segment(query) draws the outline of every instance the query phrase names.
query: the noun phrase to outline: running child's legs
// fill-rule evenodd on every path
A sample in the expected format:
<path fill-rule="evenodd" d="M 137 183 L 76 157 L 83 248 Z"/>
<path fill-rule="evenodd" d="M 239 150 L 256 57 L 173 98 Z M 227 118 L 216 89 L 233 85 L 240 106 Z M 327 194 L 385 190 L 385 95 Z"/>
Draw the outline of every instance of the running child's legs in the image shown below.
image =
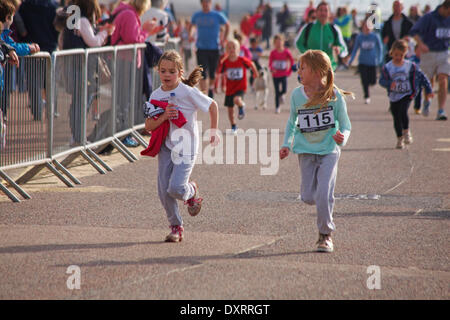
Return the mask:
<path fill-rule="evenodd" d="M 329 234 L 335 230 L 335 225 L 332 217 L 334 205 L 334 191 L 337 173 L 338 162 L 340 155 L 340 148 L 334 153 L 325 155 L 303 154 L 299 154 L 299 162 L 301 173 L 301 199 L 306 203 L 312 205 L 316 205 L 318 215 L 317 218 L 317 226 L 321 234 Z"/>
<path fill-rule="evenodd" d="M 183 225 L 183 221 L 179 211 L 178 200 L 183 200 L 185 201 L 193 197 L 195 193 L 194 187 L 188 182 L 194 165 L 195 160 L 189 161 L 183 161 L 179 164 L 175 164 L 172 160 L 171 155 L 171 150 L 169 149 L 163 144 L 158 157 L 158 194 L 162 204 L 166 212 L 169 222 L 171 226 L 179 226 Z"/>
<path fill-rule="evenodd" d="M 287 92 L 287 77 L 281 77 L 275 78 L 274 76 L 273 80 L 275 92 L 275 104 L 276 108 L 279 108 L 281 96 Z M 281 89 L 280 87 L 281 85 Z"/>
<path fill-rule="evenodd" d="M 390 109 L 393 117 L 394 123 L 394 127 L 396 134 L 398 138 L 403 136 L 403 130 L 409 130 L 409 123 L 408 110 L 411 100 L 409 96 L 407 96 L 396 102 L 390 102 L 391 107 Z"/>
<path fill-rule="evenodd" d="M 358 67 L 362 85 L 364 94 L 364 98 L 368 98 L 370 97 L 369 88 L 369 78 L 367 73 L 366 66 L 362 65 L 359 65 Z"/>
<path fill-rule="evenodd" d="M 415 110 L 419 110 L 421 109 L 422 93 L 422 88 L 419 88 L 416 96 L 414 100 L 414 108 Z"/>
<path fill-rule="evenodd" d="M 236 124 L 235 119 L 234 111 L 234 107 L 227 107 L 228 111 L 228 117 L 230 122 L 230 126 L 231 124 L 232 126 Z"/>

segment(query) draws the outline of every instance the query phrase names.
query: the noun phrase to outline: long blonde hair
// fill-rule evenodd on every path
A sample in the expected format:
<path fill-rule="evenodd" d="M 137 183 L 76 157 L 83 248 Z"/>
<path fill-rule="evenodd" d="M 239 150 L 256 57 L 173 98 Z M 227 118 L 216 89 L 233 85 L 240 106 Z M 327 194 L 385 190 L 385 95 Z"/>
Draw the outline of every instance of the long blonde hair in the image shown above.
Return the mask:
<path fill-rule="evenodd" d="M 135 8 L 135 9 L 139 16 L 140 16 L 144 13 L 149 9 L 151 5 L 151 1 L 149 0 L 129 0 L 128 3 Z"/>
<path fill-rule="evenodd" d="M 354 97 L 354 93 L 339 89 L 334 83 L 334 73 L 332 69 L 331 61 L 327 54 L 320 50 L 308 50 L 303 54 L 302 54 L 299 60 L 299 64 L 306 64 L 310 68 L 312 72 L 317 72 L 324 87 L 318 91 L 309 99 L 305 105 L 305 107 L 311 107 L 319 105 L 320 107 L 319 111 L 329 103 L 337 100 L 334 90 L 335 88 L 343 95 L 349 95 Z"/>
<path fill-rule="evenodd" d="M 175 63 L 176 67 L 178 71 L 183 71 L 183 62 L 182 58 L 178 52 L 174 50 L 169 50 L 164 52 L 162 56 L 160 58 L 158 64 L 158 68 L 159 70 L 160 66 L 162 60 L 167 60 L 172 62 Z M 202 73 L 203 69 L 199 66 L 198 66 L 194 68 L 194 69 L 190 74 L 188 78 L 186 80 L 182 75 L 181 80 L 182 82 L 187 85 L 193 87 L 199 82 L 202 77 Z"/>

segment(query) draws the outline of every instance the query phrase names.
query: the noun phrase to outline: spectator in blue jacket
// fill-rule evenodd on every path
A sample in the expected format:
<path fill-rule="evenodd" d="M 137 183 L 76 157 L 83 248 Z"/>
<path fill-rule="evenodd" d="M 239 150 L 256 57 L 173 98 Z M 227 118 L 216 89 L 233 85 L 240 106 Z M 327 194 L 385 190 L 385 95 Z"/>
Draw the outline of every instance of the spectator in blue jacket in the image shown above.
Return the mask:
<path fill-rule="evenodd" d="M 4 85 L 4 71 L 3 66 L 8 59 L 10 63 L 17 66 L 19 65 L 19 60 L 14 48 L 6 43 L 6 42 L 0 39 L 0 90 L 1 94 L 0 103 L 0 109 L 2 110 L 2 120 L 4 120 L 3 118 L 6 117 L 6 103 L 4 98 L 5 94 L 3 89 Z M 0 31 L 3 31 L 4 26 L 7 21 L 11 20 L 13 15 L 15 11 L 15 7 L 10 2 L 6 1 L 0 1 Z"/>
<path fill-rule="evenodd" d="M 3 27 L 1 31 L 0 37 L 2 41 L 11 46 L 19 57 L 29 55 L 40 51 L 39 45 L 34 43 L 30 44 L 26 43 L 19 43 L 15 42 L 11 36 L 12 32 L 10 28 L 14 18 L 15 10 L 12 15 L 8 15 L 3 23 Z M 11 75 L 12 79 L 10 82 L 11 85 L 6 87 L 2 96 L 3 116 L 6 118 L 8 106 L 10 105 L 10 97 L 9 93 L 14 89 L 15 79 L 17 75 L 17 69 L 12 69 Z M 7 0 L 2 0 L 9 3 L 15 8 L 14 2 Z"/>
<path fill-rule="evenodd" d="M 409 32 L 415 39 L 419 46 L 421 53 L 421 68 L 431 81 L 432 85 L 434 84 L 433 78 L 437 76 L 439 86 L 438 97 L 438 111 L 436 120 L 448 120 L 444 108 L 446 104 L 447 94 L 448 78 L 450 75 L 450 65 L 449 61 L 450 55 L 449 51 L 450 33 L 450 0 L 445 0 L 443 4 L 438 6 L 435 10 L 423 16 L 413 27 Z M 423 116 L 428 116 L 428 110 L 423 109 Z"/>
<path fill-rule="evenodd" d="M 362 24 L 362 32 L 356 38 L 348 65 L 351 65 L 359 49 L 360 51 L 358 69 L 363 87 L 365 103 L 370 104 L 370 99 L 369 86 L 377 84 L 377 67 L 381 64 L 383 57 L 383 45 L 379 36 L 377 33 L 373 32 L 373 24 L 366 18 Z"/>

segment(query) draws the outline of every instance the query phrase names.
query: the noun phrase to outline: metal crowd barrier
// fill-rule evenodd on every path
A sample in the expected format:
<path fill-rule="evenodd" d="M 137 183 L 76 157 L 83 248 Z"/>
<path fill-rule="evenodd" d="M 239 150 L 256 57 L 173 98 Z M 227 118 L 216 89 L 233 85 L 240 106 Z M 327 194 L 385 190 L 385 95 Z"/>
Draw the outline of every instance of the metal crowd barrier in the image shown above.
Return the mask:
<path fill-rule="evenodd" d="M 122 136 L 132 135 L 142 146 L 146 147 L 147 143 L 139 133 L 144 127 L 145 120 L 142 111 L 143 97 L 143 62 L 146 44 L 56 51 L 51 56 L 47 53 L 40 53 L 20 58 L 19 68 L 6 65 L 4 75 L 5 84 L 0 99 L 0 104 L 6 120 L 6 134 L 5 145 L 0 139 L 0 178 L 6 181 L 6 185 L 0 182 L 0 188 L 13 202 L 20 202 L 19 198 L 6 187 L 13 187 L 25 200 L 32 197 L 19 186 L 31 179 L 43 168 L 47 168 L 69 187 L 82 183 L 68 171 L 67 166 L 81 154 L 101 175 L 112 170 L 96 153 L 111 143 L 130 163 L 138 159 L 121 141 Z M 6 171 L 22 167 L 32 167 L 15 181 L 7 175 Z M 166 43 L 159 46 L 165 50 L 172 49 L 179 50 L 179 39 L 171 39 Z M 158 73 L 151 69 L 154 89 L 160 85 Z"/>

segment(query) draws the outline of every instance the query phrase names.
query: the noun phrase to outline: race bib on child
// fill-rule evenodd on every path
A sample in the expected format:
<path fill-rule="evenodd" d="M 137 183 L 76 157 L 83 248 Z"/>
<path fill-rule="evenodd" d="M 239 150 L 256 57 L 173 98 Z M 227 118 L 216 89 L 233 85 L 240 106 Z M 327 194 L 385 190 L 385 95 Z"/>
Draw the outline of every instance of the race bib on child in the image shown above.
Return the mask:
<path fill-rule="evenodd" d="M 231 69 L 227 69 L 227 78 L 230 80 L 239 80 L 243 79 L 243 73 L 244 73 L 242 68 L 229 68 Z"/>
<path fill-rule="evenodd" d="M 395 82 L 395 86 L 392 91 L 398 93 L 407 93 L 411 91 L 411 85 L 409 80 L 396 80 Z"/>
<path fill-rule="evenodd" d="M 274 60 L 272 64 L 274 69 L 279 70 L 286 70 L 287 68 L 287 62 L 284 60 Z"/>
<path fill-rule="evenodd" d="M 363 41 L 361 44 L 361 48 L 364 50 L 371 50 L 375 47 L 375 43 L 372 41 Z"/>
<path fill-rule="evenodd" d="M 333 109 L 333 106 L 328 106 L 319 112 L 315 114 L 318 109 L 310 109 L 310 108 L 298 110 L 298 122 L 297 126 L 302 133 L 316 132 L 325 130 L 335 127 L 335 121 Z"/>

